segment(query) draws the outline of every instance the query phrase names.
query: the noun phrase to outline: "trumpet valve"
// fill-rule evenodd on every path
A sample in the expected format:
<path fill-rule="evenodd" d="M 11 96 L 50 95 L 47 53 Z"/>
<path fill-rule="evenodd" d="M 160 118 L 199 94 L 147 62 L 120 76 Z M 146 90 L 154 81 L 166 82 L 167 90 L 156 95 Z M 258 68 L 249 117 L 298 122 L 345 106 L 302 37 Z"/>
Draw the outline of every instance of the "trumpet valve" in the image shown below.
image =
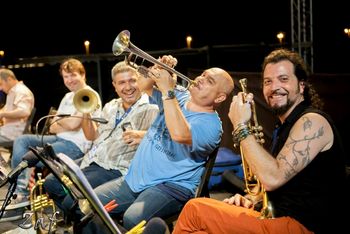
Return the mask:
<path fill-rule="evenodd" d="M 255 131 L 259 132 L 263 131 L 263 127 L 260 125 L 254 127 Z"/>

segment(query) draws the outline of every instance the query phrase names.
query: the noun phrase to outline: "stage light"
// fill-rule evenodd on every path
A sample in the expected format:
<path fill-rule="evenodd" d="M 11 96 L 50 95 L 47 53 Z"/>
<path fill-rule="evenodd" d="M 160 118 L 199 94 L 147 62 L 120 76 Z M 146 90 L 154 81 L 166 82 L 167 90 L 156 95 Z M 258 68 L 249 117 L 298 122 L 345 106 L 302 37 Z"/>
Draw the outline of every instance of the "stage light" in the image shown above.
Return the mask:
<path fill-rule="evenodd" d="M 279 32 L 277 35 L 277 39 L 278 38 L 280 44 L 284 43 L 283 42 L 284 37 L 285 39 L 285 34 L 283 32 Z"/>
<path fill-rule="evenodd" d="M 89 51 L 90 43 L 87 39 L 85 42 L 84 40 L 84 43 L 86 55 L 89 55 Z"/>
<path fill-rule="evenodd" d="M 191 36 L 187 36 L 186 38 L 187 48 L 191 48 L 192 38 Z"/>

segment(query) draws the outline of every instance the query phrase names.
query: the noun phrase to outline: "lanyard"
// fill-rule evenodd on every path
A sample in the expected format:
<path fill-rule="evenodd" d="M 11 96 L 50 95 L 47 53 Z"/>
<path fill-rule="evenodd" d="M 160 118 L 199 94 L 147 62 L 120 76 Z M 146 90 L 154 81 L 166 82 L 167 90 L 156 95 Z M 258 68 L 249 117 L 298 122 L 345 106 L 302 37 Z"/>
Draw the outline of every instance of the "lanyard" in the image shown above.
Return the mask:
<path fill-rule="evenodd" d="M 115 124 L 114 128 L 113 128 L 109 134 L 104 140 L 108 139 L 112 134 L 117 127 L 120 122 L 129 114 L 132 109 L 133 106 L 130 106 L 124 113 L 121 117 L 118 118 L 118 111 L 117 114 Z"/>
<path fill-rule="evenodd" d="M 118 118 L 118 116 L 116 117 L 115 126 L 117 126 L 128 114 L 131 110 L 132 108 L 132 106 L 128 108 L 121 117 Z"/>

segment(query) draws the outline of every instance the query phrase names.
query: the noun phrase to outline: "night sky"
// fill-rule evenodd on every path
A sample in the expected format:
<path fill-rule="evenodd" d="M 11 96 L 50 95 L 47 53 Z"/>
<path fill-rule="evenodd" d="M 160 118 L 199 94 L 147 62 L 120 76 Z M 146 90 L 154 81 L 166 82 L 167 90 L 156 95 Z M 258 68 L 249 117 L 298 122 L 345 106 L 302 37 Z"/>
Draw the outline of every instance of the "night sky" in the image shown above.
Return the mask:
<path fill-rule="evenodd" d="M 196 48 L 208 45 L 233 45 L 252 44 L 261 45 L 279 43 L 275 35 L 282 30 L 287 35 L 286 42 L 290 42 L 290 0 L 260 1 L 227 1 L 215 0 L 208 4 L 198 1 L 191 3 L 199 6 L 188 6 L 189 1 L 165 1 L 161 6 L 151 1 L 139 3 L 135 1 L 116 1 L 112 4 L 107 1 L 99 1 L 95 3 L 83 3 L 77 4 L 72 1 L 51 1 L 41 5 L 28 1 L 24 3 L 5 3 L 1 8 L 1 19 L 0 50 L 5 50 L 5 56 L 2 63 L 12 62 L 19 58 L 64 55 L 84 54 L 85 50 L 83 43 L 86 39 L 90 41 L 90 53 L 111 53 L 112 42 L 120 31 L 127 29 L 131 32 L 131 41 L 136 45 L 144 50 L 154 50 L 177 49 L 186 47 L 185 37 L 190 34 L 193 38 L 192 47 Z M 350 51 L 350 40 L 343 31 L 346 27 L 350 27 L 350 15 L 347 10 L 346 1 L 314 1 L 313 5 L 314 25 L 314 48 L 316 72 L 335 73 L 350 73 L 347 58 Z"/>

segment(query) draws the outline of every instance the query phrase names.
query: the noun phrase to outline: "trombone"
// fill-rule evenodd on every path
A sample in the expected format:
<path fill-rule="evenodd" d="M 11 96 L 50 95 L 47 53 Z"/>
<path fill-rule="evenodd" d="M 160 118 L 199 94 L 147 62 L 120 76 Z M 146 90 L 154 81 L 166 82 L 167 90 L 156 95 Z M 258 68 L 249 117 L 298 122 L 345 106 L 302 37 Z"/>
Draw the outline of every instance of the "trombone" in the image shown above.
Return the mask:
<path fill-rule="evenodd" d="M 136 56 L 135 61 L 137 57 L 140 57 L 154 64 L 155 64 L 173 74 L 175 74 L 182 79 L 187 82 L 187 85 L 184 85 L 186 89 L 187 90 L 191 85 L 195 85 L 197 83 L 196 82 L 179 72 L 167 65 L 159 61 L 150 55 L 140 49 L 133 44 L 130 40 L 130 32 L 127 30 L 122 30 L 124 31 L 120 32 L 116 38 L 113 43 L 112 50 L 114 55 L 117 56 L 121 54 L 125 51 L 131 53 L 129 56 L 129 59 L 127 59 L 130 65 L 134 66 L 140 73 L 144 75 L 148 73 L 148 69 L 141 65 L 135 67 L 135 65 L 130 64 L 130 60 L 131 56 L 130 55 L 135 54 Z"/>
<path fill-rule="evenodd" d="M 86 88 L 82 88 L 76 92 L 73 98 L 73 103 L 75 107 L 79 112 L 86 113 L 90 113 L 100 108 L 99 100 L 97 95 L 91 90 Z"/>

